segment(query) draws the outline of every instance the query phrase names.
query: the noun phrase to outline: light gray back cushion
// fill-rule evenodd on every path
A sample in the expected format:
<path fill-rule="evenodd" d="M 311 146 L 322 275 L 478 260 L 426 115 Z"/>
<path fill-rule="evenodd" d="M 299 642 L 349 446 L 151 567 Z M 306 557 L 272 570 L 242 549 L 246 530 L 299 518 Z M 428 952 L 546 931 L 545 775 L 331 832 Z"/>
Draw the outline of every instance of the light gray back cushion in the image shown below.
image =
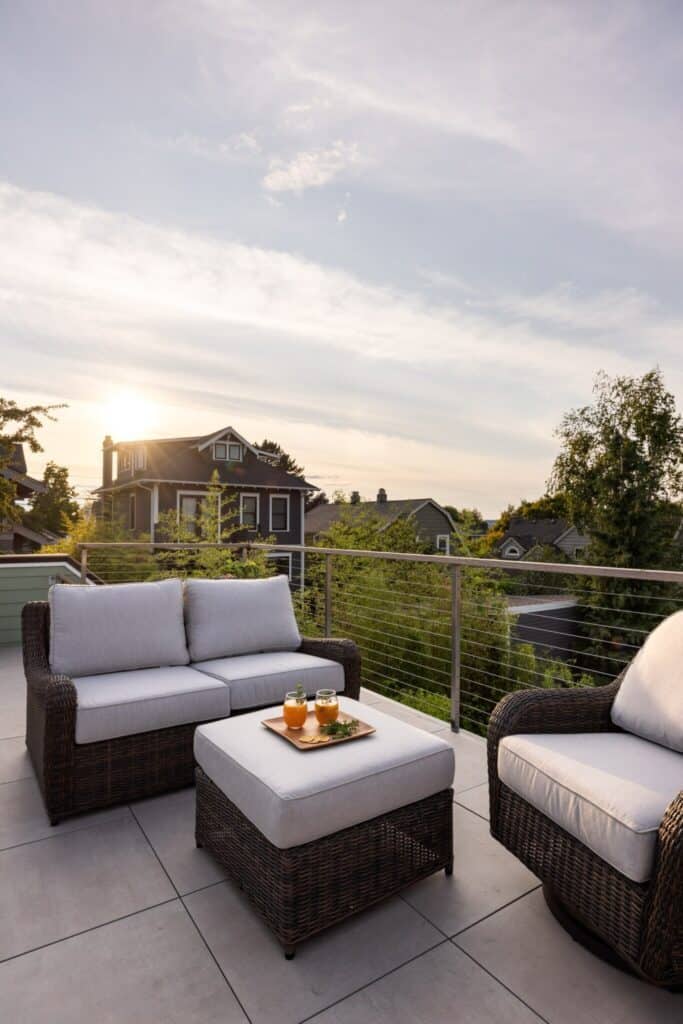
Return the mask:
<path fill-rule="evenodd" d="M 186 624 L 189 650 L 192 662 L 268 651 L 294 651 L 301 645 L 301 638 L 295 617 L 287 578 L 282 575 L 266 579 L 228 580 L 188 580 L 186 584 Z"/>
<path fill-rule="evenodd" d="M 184 629 L 182 582 L 176 578 L 163 581 L 96 586 L 85 586 L 57 584 L 50 588 L 50 665 L 53 672 L 70 676 L 86 676 L 128 670 L 188 664 L 189 660 Z"/>
<path fill-rule="evenodd" d="M 612 707 L 611 720 L 622 729 L 676 751 L 683 752 L 683 611 L 678 611 L 660 623 L 647 639 L 627 670 Z"/>

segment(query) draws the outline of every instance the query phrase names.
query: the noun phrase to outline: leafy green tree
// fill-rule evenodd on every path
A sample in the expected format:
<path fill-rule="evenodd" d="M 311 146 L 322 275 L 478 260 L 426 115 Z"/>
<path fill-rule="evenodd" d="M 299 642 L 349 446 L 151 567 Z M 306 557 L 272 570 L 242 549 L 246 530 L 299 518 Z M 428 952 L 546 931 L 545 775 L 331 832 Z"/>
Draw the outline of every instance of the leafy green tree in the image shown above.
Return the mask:
<path fill-rule="evenodd" d="M 622 376 L 611 378 L 602 372 L 596 377 L 593 404 L 571 411 L 565 415 L 557 432 L 561 442 L 561 449 L 553 468 L 551 484 L 554 494 L 563 494 L 572 522 L 590 533 L 589 558 L 590 562 L 627 567 L 673 567 L 680 564 L 680 549 L 674 538 L 681 519 L 681 495 L 683 488 L 683 421 L 677 412 L 674 397 L 666 388 L 660 371 L 655 369 L 638 378 Z"/>
<path fill-rule="evenodd" d="M 2 470 L 7 469 L 13 460 L 15 445 L 25 444 L 31 452 L 37 453 L 43 450 L 36 433 L 44 424 L 45 420 L 55 421 L 54 410 L 63 408 L 63 405 L 34 405 L 22 407 L 12 400 L 0 397 L 0 523 L 4 520 L 16 521 L 20 516 L 22 511 L 16 507 L 16 484 L 2 475 Z"/>
<path fill-rule="evenodd" d="M 46 530 L 56 534 L 66 533 L 70 524 L 75 523 L 79 515 L 79 507 L 76 497 L 76 490 L 69 482 L 68 469 L 50 461 L 44 469 L 43 482 L 46 488 L 45 493 L 34 495 L 30 508 L 23 517 L 24 522 L 34 530 Z"/>
<path fill-rule="evenodd" d="M 262 443 L 254 445 L 259 449 L 279 457 L 276 463 L 278 467 L 295 476 L 304 476 L 304 467 L 297 463 L 295 459 L 283 450 L 281 446 L 276 442 L 265 438 Z"/>
<path fill-rule="evenodd" d="M 218 472 L 214 470 L 209 484 L 199 506 L 197 518 L 177 514 L 174 509 L 160 514 L 157 533 L 158 540 L 184 544 L 208 544 L 217 546 L 182 550 L 156 551 L 155 562 L 161 575 L 199 576 L 208 578 L 233 577 L 260 577 L 272 575 L 272 568 L 262 552 L 250 552 L 245 556 L 227 546 L 240 530 L 236 509 L 236 502 L 228 487 L 220 483 Z"/>
<path fill-rule="evenodd" d="M 572 520 L 589 534 L 590 542 L 586 554 L 588 563 L 630 568 L 681 568 L 683 551 L 675 539 L 682 519 L 681 494 L 683 487 L 683 422 L 676 409 L 674 396 L 666 389 L 660 370 L 655 369 L 639 377 L 609 377 L 603 372 L 596 377 L 593 404 L 568 412 L 557 431 L 562 444 L 550 482 L 555 492 L 564 494 Z M 675 610 L 682 596 L 670 586 L 645 582 L 594 577 L 577 579 L 573 586 L 582 610 L 584 641 L 578 663 L 604 679 L 617 674 L 621 665 L 628 661 L 659 618 Z"/>

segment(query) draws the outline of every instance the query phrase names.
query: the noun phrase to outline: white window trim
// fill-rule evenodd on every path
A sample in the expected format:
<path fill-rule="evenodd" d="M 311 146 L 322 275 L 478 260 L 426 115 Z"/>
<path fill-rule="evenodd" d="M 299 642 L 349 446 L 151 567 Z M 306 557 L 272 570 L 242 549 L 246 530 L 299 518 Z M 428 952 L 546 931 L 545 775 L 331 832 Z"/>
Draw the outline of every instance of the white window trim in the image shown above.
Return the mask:
<path fill-rule="evenodd" d="M 147 468 L 147 452 L 145 446 L 136 446 L 132 452 L 132 471 L 143 470 Z M 141 455 L 141 460 L 139 466 L 137 463 L 138 455 Z"/>
<path fill-rule="evenodd" d="M 177 522 L 180 526 L 180 520 L 181 496 L 193 496 L 206 497 L 208 491 L 206 490 L 178 490 L 176 493 L 177 515 Z M 219 526 L 219 530 L 218 543 L 221 539 L 222 519 L 222 495 L 219 494 L 218 508 Z"/>
<path fill-rule="evenodd" d="M 292 582 L 292 552 L 269 552 L 266 556 L 267 559 L 274 559 L 276 558 L 281 560 L 286 558 L 288 561 L 288 569 L 287 573 L 289 581 Z"/>
<path fill-rule="evenodd" d="M 512 543 L 508 542 L 508 543 L 505 547 L 505 549 L 502 553 L 503 558 L 514 559 L 519 559 L 523 553 L 521 549 L 513 542 Z"/>
<path fill-rule="evenodd" d="M 440 534 L 436 536 L 436 548 L 438 552 L 446 555 L 450 554 L 450 534 Z M 440 548 L 439 543 L 445 540 L 446 544 L 444 549 Z"/>
<path fill-rule="evenodd" d="M 269 513 L 270 533 L 286 533 L 290 531 L 290 495 L 277 493 L 278 494 L 271 494 L 269 500 Z M 281 530 L 276 530 L 273 526 L 273 499 L 282 499 L 286 500 L 287 515 L 286 520 L 286 528 Z"/>
<path fill-rule="evenodd" d="M 247 530 L 258 531 L 260 519 L 260 496 L 258 493 L 242 492 L 240 494 L 239 506 L 240 526 Z M 243 513 L 243 498 L 256 498 L 256 522 L 254 526 L 249 526 L 244 524 Z"/>
<path fill-rule="evenodd" d="M 137 496 L 134 492 L 128 495 L 128 516 L 129 528 L 131 531 L 135 531 L 137 527 Z"/>
<path fill-rule="evenodd" d="M 212 449 L 213 461 L 230 462 L 242 462 L 244 458 L 244 447 L 241 442 L 235 441 L 219 440 L 214 443 Z M 230 458 L 230 447 L 238 447 L 240 451 L 240 455 L 238 459 Z M 225 458 L 217 456 L 216 451 L 217 445 L 225 446 L 226 452 Z"/>

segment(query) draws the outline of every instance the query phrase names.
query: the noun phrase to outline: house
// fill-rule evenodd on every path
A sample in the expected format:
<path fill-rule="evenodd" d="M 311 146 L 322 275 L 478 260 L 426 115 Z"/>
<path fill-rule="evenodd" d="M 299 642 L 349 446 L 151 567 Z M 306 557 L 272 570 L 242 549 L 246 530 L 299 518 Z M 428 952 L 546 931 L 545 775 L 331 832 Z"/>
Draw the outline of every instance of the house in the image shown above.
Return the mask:
<path fill-rule="evenodd" d="M 0 553 L 20 553 L 37 551 L 44 545 L 55 543 L 57 537 L 51 533 L 33 530 L 19 521 L 7 520 L 0 523 Z M 18 443 L 13 446 L 12 456 L 8 464 L 0 469 L 0 476 L 16 485 L 16 501 L 25 500 L 35 494 L 45 493 L 45 485 L 40 481 L 28 475 L 23 445 Z"/>
<path fill-rule="evenodd" d="M 589 542 L 589 538 L 566 520 L 561 518 L 528 520 L 522 517 L 512 517 L 508 528 L 498 547 L 498 553 L 500 557 L 512 560 L 524 559 L 533 561 L 535 555 L 540 555 L 543 548 L 552 548 L 574 561 L 581 561 Z"/>
<path fill-rule="evenodd" d="M 170 510 L 190 521 L 195 520 L 213 474 L 216 470 L 226 498 L 234 503 L 235 524 L 241 529 L 229 539 L 234 541 L 273 537 L 284 545 L 303 544 L 305 496 L 317 489 L 301 477 L 290 474 L 275 464 L 276 457 L 257 448 L 231 427 L 225 427 L 211 434 L 176 438 L 115 442 L 108 435 L 103 442 L 102 485 L 96 491 L 100 514 L 109 514 L 123 521 L 135 536 L 143 534 L 154 540 L 160 516 Z M 289 553 L 278 556 L 278 562 L 291 578 L 294 572 L 300 579 L 300 558 Z"/>
<path fill-rule="evenodd" d="M 432 498 L 424 498 L 389 500 L 385 488 L 380 488 L 375 501 L 361 501 L 358 492 L 352 492 L 350 503 L 320 504 L 305 514 L 305 531 L 306 543 L 313 543 L 317 536 L 325 531 L 344 514 L 375 515 L 383 521 L 380 531 L 385 529 L 400 518 L 409 518 L 415 523 L 416 536 L 432 545 L 434 551 L 450 554 L 450 538 L 456 527 L 449 513 Z"/>

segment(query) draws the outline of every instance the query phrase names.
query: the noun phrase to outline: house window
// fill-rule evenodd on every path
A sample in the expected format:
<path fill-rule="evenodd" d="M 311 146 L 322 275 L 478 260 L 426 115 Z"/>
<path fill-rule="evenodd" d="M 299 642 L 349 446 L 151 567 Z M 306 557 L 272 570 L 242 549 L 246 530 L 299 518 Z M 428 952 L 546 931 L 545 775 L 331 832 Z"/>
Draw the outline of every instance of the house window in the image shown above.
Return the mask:
<path fill-rule="evenodd" d="M 248 529 L 253 530 L 258 529 L 259 509 L 259 496 L 256 494 L 248 494 L 242 493 L 240 496 L 240 525 Z"/>
<path fill-rule="evenodd" d="M 238 443 L 218 442 L 214 444 L 214 461 L 242 461 L 242 446 Z"/>
<path fill-rule="evenodd" d="M 574 558 L 578 560 L 583 559 L 585 550 L 583 547 L 576 547 L 574 550 Z"/>
<path fill-rule="evenodd" d="M 119 472 L 130 472 L 132 465 L 132 459 L 130 450 L 123 450 L 118 453 Z"/>
<path fill-rule="evenodd" d="M 132 493 L 129 497 L 128 513 L 129 529 L 133 532 L 136 528 L 136 495 Z"/>
<path fill-rule="evenodd" d="M 135 449 L 134 454 L 134 466 L 135 470 L 142 469 L 146 468 L 146 450 L 143 446 Z"/>
<path fill-rule="evenodd" d="M 502 554 L 504 558 L 513 559 L 519 559 L 522 552 L 519 548 L 513 545 L 510 545 L 503 550 Z"/>
<path fill-rule="evenodd" d="M 186 493 L 180 492 L 178 495 L 178 513 L 179 519 L 184 527 L 190 530 L 196 535 L 199 530 L 199 516 L 203 499 L 203 493 Z"/>
<path fill-rule="evenodd" d="M 270 520 L 272 532 L 287 532 L 289 529 L 289 495 L 271 495 L 270 500 Z"/>
<path fill-rule="evenodd" d="M 449 533 L 444 535 L 437 535 L 436 540 L 436 550 L 441 553 L 448 555 L 450 552 L 450 537 Z"/>

